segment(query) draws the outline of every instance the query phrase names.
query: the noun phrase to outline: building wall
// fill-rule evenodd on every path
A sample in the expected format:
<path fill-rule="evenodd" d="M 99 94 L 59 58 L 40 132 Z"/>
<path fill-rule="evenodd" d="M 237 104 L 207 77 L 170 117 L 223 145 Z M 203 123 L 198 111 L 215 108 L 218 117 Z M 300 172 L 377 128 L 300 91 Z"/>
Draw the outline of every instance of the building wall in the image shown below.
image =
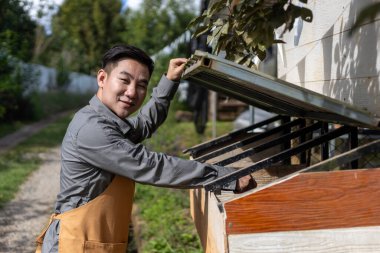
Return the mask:
<path fill-rule="evenodd" d="M 306 6 L 312 10 L 314 17 L 312 23 L 303 22 L 303 24 L 298 23 L 292 31 L 284 35 L 283 40 L 287 43 L 279 45 L 278 56 L 278 77 L 282 79 L 331 97 L 353 104 L 380 117 L 380 14 L 376 16 L 374 21 L 367 21 L 350 37 L 349 32 L 361 9 L 366 6 L 379 0 L 309 0 Z M 295 41 L 299 39 L 297 46 Z M 300 36 L 296 37 L 298 32 Z"/>

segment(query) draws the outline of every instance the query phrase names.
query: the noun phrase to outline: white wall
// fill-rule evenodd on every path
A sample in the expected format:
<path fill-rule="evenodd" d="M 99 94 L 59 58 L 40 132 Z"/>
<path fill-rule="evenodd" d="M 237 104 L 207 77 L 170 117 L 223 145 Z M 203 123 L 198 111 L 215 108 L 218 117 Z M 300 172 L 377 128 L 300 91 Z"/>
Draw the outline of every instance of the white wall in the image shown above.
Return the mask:
<path fill-rule="evenodd" d="M 23 67 L 29 71 L 34 73 L 33 84 L 26 86 L 31 89 L 35 89 L 41 92 L 45 92 L 57 88 L 57 72 L 55 69 L 35 64 L 25 64 Z M 97 84 L 96 77 L 78 73 L 72 71 L 69 75 L 70 81 L 68 85 L 66 90 L 70 92 L 83 94 L 86 93 L 95 93 L 98 87 Z"/>
<path fill-rule="evenodd" d="M 323 94 L 355 105 L 371 112 L 380 117 L 380 80 L 379 76 L 380 70 L 380 15 L 378 14 L 373 22 L 367 22 L 349 38 L 348 34 L 361 9 L 371 3 L 377 2 L 379 0 L 337 0 L 333 1 L 327 0 L 309 0 L 307 7 L 313 10 L 314 19 L 312 23 L 303 22 L 303 25 L 298 46 L 294 45 L 295 29 L 283 36 L 286 44 L 279 46 L 278 63 L 278 77 L 282 79 Z"/>

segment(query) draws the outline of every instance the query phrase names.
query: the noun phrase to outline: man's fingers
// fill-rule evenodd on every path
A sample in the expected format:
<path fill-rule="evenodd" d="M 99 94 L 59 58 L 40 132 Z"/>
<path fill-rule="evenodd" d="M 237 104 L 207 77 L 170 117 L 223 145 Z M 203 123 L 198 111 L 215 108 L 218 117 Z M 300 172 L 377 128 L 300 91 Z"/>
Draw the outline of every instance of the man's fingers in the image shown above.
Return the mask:
<path fill-rule="evenodd" d="M 181 78 L 187 59 L 185 58 L 176 58 L 170 60 L 168 69 L 167 74 L 167 78 L 173 81 L 179 81 L 180 77 Z"/>
<path fill-rule="evenodd" d="M 253 177 L 251 175 L 247 175 L 237 180 L 236 189 L 234 192 L 236 193 L 240 193 L 253 189 L 257 187 L 257 184 Z"/>
<path fill-rule="evenodd" d="M 171 58 L 170 63 L 175 65 L 178 66 L 179 66 L 187 62 L 188 59 L 186 58 L 174 58 L 176 59 L 172 59 Z"/>

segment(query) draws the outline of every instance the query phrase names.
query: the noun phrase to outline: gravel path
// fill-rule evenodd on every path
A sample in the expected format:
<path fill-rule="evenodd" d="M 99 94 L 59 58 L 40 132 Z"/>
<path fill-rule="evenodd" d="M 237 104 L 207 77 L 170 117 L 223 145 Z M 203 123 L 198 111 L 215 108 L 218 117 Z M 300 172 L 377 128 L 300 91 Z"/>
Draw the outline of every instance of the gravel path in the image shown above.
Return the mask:
<path fill-rule="evenodd" d="M 15 198 L 2 209 L 0 209 L 0 252 L 15 252 L 19 253 L 26 252 L 35 252 L 35 239 L 49 219 L 50 215 L 53 211 L 56 196 L 59 190 L 60 151 L 60 146 L 40 155 L 43 161 L 39 169 L 32 173 L 28 179 L 21 187 Z"/>
<path fill-rule="evenodd" d="M 39 131 L 45 127 L 49 124 L 73 112 L 71 111 L 66 111 L 64 112 L 58 113 L 47 118 L 29 125 L 27 125 L 17 131 L 2 138 L 0 138 L 0 154 L 14 147 L 21 142 Z"/>

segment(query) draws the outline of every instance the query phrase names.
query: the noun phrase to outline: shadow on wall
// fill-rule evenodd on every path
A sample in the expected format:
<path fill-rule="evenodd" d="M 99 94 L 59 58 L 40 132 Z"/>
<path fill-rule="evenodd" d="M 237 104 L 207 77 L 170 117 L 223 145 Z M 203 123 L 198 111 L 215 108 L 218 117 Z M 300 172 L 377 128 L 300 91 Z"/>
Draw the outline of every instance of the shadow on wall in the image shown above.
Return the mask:
<path fill-rule="evenodd" d="M 378 56 L 377 48 L 379 43 L 378 38 L 380 31 L 380 20 L 378 19 L 371 23 L 363 24 L 350 38 L 349 32 L 361 9 L 368 4 L 368 1 L 352 1 L 349 7 L 348 20 L 345 24 L 342 19 L 338 22 L 324 35 L 322 40 L 323 48 L 324 72 L 324 78 L 323 93 L 327 95 L 360 107 L 361 108 L 377 114 L 380 117 L 380 98 L 379 94 L 380 90 L 379 76 L 380 72 L 380 66 L 377 66 Z M 333 35 L 334 30 L 341 31 L 340 34 Z M 336 79 L 331 79 L 333 75 Z M 331 75 L 334 70 L 335 74 Z"/>

